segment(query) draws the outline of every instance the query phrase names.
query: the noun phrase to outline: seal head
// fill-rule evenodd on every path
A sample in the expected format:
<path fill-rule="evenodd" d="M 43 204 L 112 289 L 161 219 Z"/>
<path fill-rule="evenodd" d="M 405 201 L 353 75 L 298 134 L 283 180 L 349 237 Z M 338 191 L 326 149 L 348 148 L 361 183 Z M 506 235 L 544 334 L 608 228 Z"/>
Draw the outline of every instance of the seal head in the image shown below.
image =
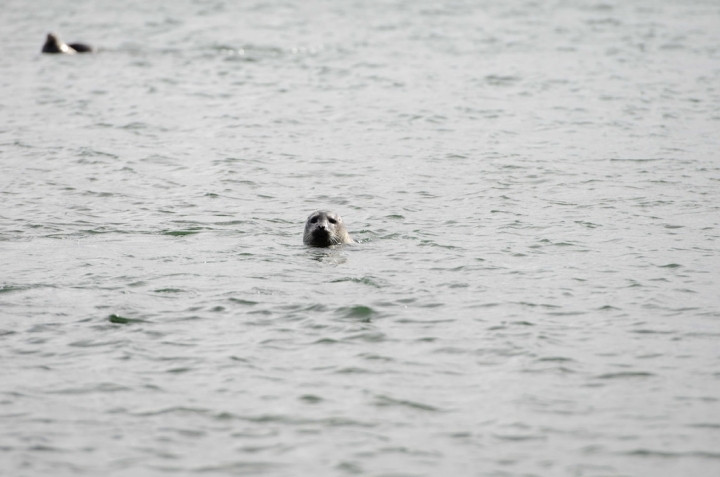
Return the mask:
<path fill-rule="evenodd" d="M 81 43 L 76 43 L 66 44 L 60 40 L 58 36 L 53 33 L 48 33 L 45 44 L 43 46 L 42 53 L 59 54 L 92 53 L 95 51 L 95 48 L 89 45 Z"/>
<path fill-rule="evenodd" d="M 314 211 L 307 219 L 304 230 L 303 241 L 305 245 L 316 247 L 328 247 L 334 245 L 354 243 L 347 231 L 341 217 L 333 211 Z"/>

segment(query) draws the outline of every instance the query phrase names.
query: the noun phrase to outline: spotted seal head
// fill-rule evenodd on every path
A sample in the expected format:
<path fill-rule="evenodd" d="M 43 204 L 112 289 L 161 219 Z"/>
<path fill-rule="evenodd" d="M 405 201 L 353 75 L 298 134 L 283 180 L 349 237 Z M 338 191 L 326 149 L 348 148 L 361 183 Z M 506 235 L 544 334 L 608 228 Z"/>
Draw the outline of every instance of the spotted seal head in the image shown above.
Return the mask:
<path fill-rule="evenodd" d="M 333 211 L 314 211 L 307 219 L 304 230 L 303 241 L 305 245 L 316 247 L 328 247 L 334 245 L 354 243 L 347 231 L 341 217 Z"/>
<path fill-rule="evenodd" d="M 66 44 L 60 40 L 58 36 L 53 33 L 48 33 L 45 44 L 43 46 L 42 53 L 59 54 L 91 53 L 95 52 L 95 48 L 89 45 L 81 43 L 76 43 Z"/>

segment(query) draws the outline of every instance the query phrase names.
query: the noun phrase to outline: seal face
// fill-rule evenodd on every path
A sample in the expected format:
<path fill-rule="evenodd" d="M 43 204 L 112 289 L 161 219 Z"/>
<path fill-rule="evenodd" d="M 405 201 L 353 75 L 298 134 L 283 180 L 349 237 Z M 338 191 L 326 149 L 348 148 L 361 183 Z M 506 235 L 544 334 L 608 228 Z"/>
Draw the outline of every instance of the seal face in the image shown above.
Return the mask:
<path fill-rule="evenodd" d="M 91 53 L 96 49 L 89 45 L 80 43 L 73 43 L 69 45 L 62 42 L 56 34 L 48 33 L 45 44 L 43 44 L 42 53 L 59 54 Z"/>
<path fill-rule="evenodd" d="M 328 247 L 334 245 L 354 243 L 347 231 L 341 217 L 333 211 L 314 211 L 307 219 L 304 230 L 303 241 L 305 245 L 317 247 Z"/>

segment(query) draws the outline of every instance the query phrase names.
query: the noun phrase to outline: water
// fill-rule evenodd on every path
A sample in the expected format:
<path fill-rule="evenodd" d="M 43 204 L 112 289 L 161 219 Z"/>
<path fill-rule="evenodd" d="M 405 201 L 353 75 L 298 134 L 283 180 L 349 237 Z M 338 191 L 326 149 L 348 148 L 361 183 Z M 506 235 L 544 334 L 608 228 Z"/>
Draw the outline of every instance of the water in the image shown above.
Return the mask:
<path fill-rule="evenodd" d="M 720 472 L 720 298 L 719 220 L 720 188 L 720 5 L 713 1 L 383 2 L 88 2 L 5 0 L 0 7 L 0 29 L 5 47 L 0 58 L 0 315 L 0 474 L 11 476 L 62 475 L 565 476 L 715 476 Z M 301 239 L 304 218 L 316 208 L 331 208 L 342 215 L 358 245 L 332 250 L 307 249 Z M 47 31 L 100 47 L 97 56 L 45 56 L 38 54 Z"/>

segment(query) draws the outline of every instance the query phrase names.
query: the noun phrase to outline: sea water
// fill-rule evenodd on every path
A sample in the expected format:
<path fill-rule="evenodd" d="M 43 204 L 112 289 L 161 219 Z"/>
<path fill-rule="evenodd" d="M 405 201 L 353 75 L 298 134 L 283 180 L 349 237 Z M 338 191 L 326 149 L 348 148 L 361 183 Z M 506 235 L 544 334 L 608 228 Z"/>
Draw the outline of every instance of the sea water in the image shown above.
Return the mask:
<path fill-rule="evenodd" d="M 14 477 L 47 475 L 492 476 L 714 476 L 720 473 L 720 6 L 711 0 L 395 1 L 36 1 L 4 0 L 0 6 L 0 355 L 0 474 Z M 338 211 L 358 245 L 315 250 L 301 244 L 304 219 L 317 208 Z M 48 31 L 99 47 L 94 55 L 40 55 Z"/>

